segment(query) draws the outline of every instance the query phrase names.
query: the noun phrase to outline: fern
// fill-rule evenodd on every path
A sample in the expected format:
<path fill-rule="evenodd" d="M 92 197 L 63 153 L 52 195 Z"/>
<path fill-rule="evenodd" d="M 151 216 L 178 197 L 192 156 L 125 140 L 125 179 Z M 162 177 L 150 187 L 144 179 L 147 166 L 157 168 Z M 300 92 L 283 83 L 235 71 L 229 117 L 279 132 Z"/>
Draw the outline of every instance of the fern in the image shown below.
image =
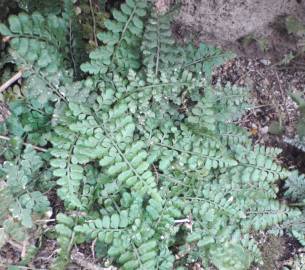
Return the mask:
<path fill-rule="evenodd" d="M 140 55 L 138 49 L 141 43 L 141 37 L 143 30 L 143 18 L 146 14 L 147 5 L 145 0 L 136 1 L 132 0 L 129 0 L 122 4 L 120 10 L 113 10 L 112 15 L 114 19 L 105 21 L 105 26 L 108 32 L 98 34 L 98 38 L 104 45 L 90 53 L 90 62 L 82 65 L 82 70 L 91 74 L 105 74 L 107 71 L 117 69 L 125 73 L 129 68 L 137 70 L 140 66 Z"/>
<path fill-rule="evenodd" d="M 23 244 L 26 252 L 19 265 L 26 265 L 30 262 L 37 252 L 37 248 L 32 246 L 29 240 L 31 237 L 35 239 L 40 231 L 40 227 L 35 221 L 39 219 L 49 218 L 50 204 L 46 196 L 42 193 L 45 189 L 41 185 L 37 184 L 38 180 L 44 181 L 49 181 L 50 179 L 43 170 L 45 165 L 45 161 L 31 146 L 27 146 L 24 150 L 19 149 L 18 144 L 15 147 L 15 151 L 20 153 L 13 155 L 10 159 L 8 154 L 7 159 L 0 168 L 0 197 L 1 201 L 0 214 L 0 249 L 8 242 L 18 243 Z"/>
<path fill-rule="evenodd" d="M 290 198 L 295 201 L 299 201 L 305 198 L 305 179 L 304 175 L 299 175 L 298 171 L 292 171 L 288 179 L 286 180 L 285 185 L 286 190 L 285 195 L 286 197 Z"/>
<path fill-rule="evenodd" d="M 45 1 L 42 2 L 38 0 L 18 0 L 19 6 L 27 12 L 30 13 L 34 13 L 32 12 L 38 11 L 44 14 L 45 15 L 52 14 L 56 15 L 60 13 L 61 9 L 61 0 Z"/>
<path fill-rule="evenodd" d="M 6 180 L 3 184 L 4 190 L 0 193 L 5 194 L 11 194 L 11 199 L 9 200 L 7 206 L 12 216 L 21 222 L 23 226 L 30 228 L 33 226 L 32 217 L 33 212 L 42 213 L 46 212 L 49 207 L 49 203 L 45 196 L 41 192 L 28 190 L 27 187 L 39 174 L 39 172 L 43 165 L 43 162 L 39 155 L 28 145 L 23 153 L 19 162 L 14 164 L 13 162 L 7 161 L 1 167 L 1 171 L 5 176 Z M 9 203 L 12 199 L 14 203 Z"/>
<path fill-rule="evenodd" d="M 60 48 L 66 46 L 65 33 L 66 26 L 64 21 L 52 14 L 46 18 L 36 12 L 30 16 L 25 14 L 21 14 L 17 16 L 11 16 L 9 19 L 9 28 L 2 24 L 0 26 L 0 30 L 1 34 L 12 38 L 11 43 L 11 53 L 17 65 L 25 70 L 24 77 L 31 77 L 27 82 L 28 95 L 34 99 L 38 98 L 39 101 L 42 105 L 51 99 L 65 99 L 58 86 L 59 82 L 66 76 L 60 69 L 64 60 L 59 52 Z"/>
<path fill-rule="evenodd" d="M 189 70 L 198 74 L 196 75 L 199 76 L 204 73 L 207 80 L 210 81 L 211 79 L 213 69 L 222 64 L 233 57 L 232 53 L 223 53 L 220 49 L 213 47 L 207 45 L 203 43 L 201 43 L 198 48 L 194 48 L 193 44 L 189 44 L 182 50 L 180 50 L 180 56 L 178 60 L 183 70 Z"/>
<path fill-rule="evenodd" d="M 60 249 L 58 255 L 55 259 L 50 268 L 50 269 L 59 270 L 65 270 L 70 261 L 70 253 L 74 243 L 75 243 L 75 235 L 73 231 L 74 222 L 73 218 L 67 216 L 61 213 L 59 213 L 56 218 L 58 223 L 55 228 L 56 231 L 58 236 L 58 242 L 60 246 Z"/>
<path fill-rule="evenodd" d="M 283 234 L 283 230 L 285 230 L 291 235 L 297 239 L 301 245 L 305 245 L 305 222 L 304 201 L 305 197 L 304 180 L 304 175 L 300 175 L 296 170 L 290 173 L 288 178 L 285 183 L 284 188 L 286 190 L 284 194 L 286 199 L 290 201 L 290 205 L 301 209 L 301 214 L 286 221 L 279 226 L 273 228 L 273 232 L 277 234 Z"/>
<path fill-rule="evenodd" d="M 152 12 L 150 19 L 145 27 L 145 31 L 143 36 L 142 49 L 144 57 L 143 62 L 148 68 L 154 70 L 154 74 L 158 74 L 160 70 L 164 70 L 164 67 L 168 67 L 172 65 L 175 67 L 177 54 L 175 55 L 174 42 L 171 31 L 170 27 L 171 19 L 171 15 L 167 14 L 162 15 Z"/>
<path fill-rule="evenodd" d="M 303 152 L 305 152 L 305 144 L 302 138 L 301 140 L 297 135 L 295 138 L 284 138 L 284 141 L 288 144 L 298 149 Z"/>
<path fill-rule="evenodd" d="M 201 261 L 205 268 L 213 265 L 221 270 L 232 269 L 248 269 L 252 262 L 262 262 L 257 243 L 252 234 L 274 226 L 282 226 L 287 222 L 301 218 L 300 211 L 276 200 L 278 190 L 277 181 L 286 178 L 289 173 L 275 162 L 279 149 L 252 145 L 247 133 L 233 123 L 248 107 L 248 91 L 231 85 L 211 87 L 210 82 L 213 69 L 231 56 L 218 49 L 202 44 L 197 48 L 191 45 L 179 47 L 171 37 L 169 17 L 153 12 L 149 2 L 128 0 L 117 10 L 112 10 L 112 18 L 105 21 L 106 31 L 98 34 L 101 45 L 89 54 L 90 61 L 81 65 L 82 71 L 89 74 L 86 79 L 75 82 L 69 61 L 69 29 L 68 16 L 71 12 L 71 2 L 66 1 L 67 6 L 63 16 L 56 15 L 43 16 L 39 14 L 11 16 L 8 27 L 0 24 L 0 32 L 11 38 L 11 52 L 18 67 L 24 69 L 25 93 L 17 103 L 11 102 L 12 115 L 2 129 L 7 137 L 18 136 L 21 145 L 32 143 L 47 147 L 45 156 L 26 149 L 25 165 L 31 168 L 21 180 L 27 183 L 42 171 L 52 172 L 52 180 L 56 181 L 58 195 L 64 203 L 66 214 L 58 214 L 55 228 L 61 249 L 51 269 L 64 269 L 69 265 L 71 247 L 75 244 L 93 241 L 105 248 L 104 258 L 121 269 L 173 269 L 191 262 Z M 19 170 L 15 152 L 12 148 L 5 155 L 15 162 L 15 170 Z M 70 210 L 85 213 L 77 217 L 67 216 Z M 8 175 L 12 172 L 4 167 Z"/>

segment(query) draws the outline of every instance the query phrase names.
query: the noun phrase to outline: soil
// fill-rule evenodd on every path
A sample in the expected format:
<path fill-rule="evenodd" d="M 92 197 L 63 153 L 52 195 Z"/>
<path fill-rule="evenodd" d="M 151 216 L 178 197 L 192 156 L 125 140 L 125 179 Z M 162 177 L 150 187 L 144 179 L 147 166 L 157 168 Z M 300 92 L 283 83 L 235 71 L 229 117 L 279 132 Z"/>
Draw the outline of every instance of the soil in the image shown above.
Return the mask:
<path fill-rule="evenodd" d="M 287 237 L 282 237 L 268 236 L 264 244 L 261 249 L 262 253 L 263 265 L 255 269 L 262 270 L 282 270 L 283 264 L 285 264 L 285 261 L 291 257 L 296 251 L 296 247 L 299 247 L 299 245 L 294 239 Z"/>
<path fill-rule="evenodd" d="M 213 83 L 219 82 L 222 84 L 230 83 L 236 85 L 245 87 L 249 89 L 251 93 L 251 101 L 252 107 L 243 118 L 238 121 L 240 125 L 246 128 L 251 132 L 254 143 L 258 143 L 283 149 L 283 153 L 280 159 L 284 166 L 291 168 L 297 168 L 304 172 L 305 154 L 297 150 L 283 142 L 283 137 L 293 137 L 295 133 L 295 124 L 299 116 L 298 108 L 289 95 L 290 92 L 304 93 L 305 77 L 305 70 L 301 70 L 296 63 L 305 61 L 305 58 L 297 60 L 288 66 L 278 66 L 274 65 L 265 59 L 240 57 L 232 60 L 223 65 L 214 72 L 213 79 Z M 271 125 L 275 121 L 282 123 L 283 131 L 281 134 L 277 135 L 272 134 Z"/>
<path fill-rule="evenodd" d="M 233 42 L 251 33 L 263 35 L 269 34 L 272 29 L 270 27 L 278 17 L 289 14 L 302 18 L 305 5 L 302 2 L 294 0 L 237 0 L 184 0 L 182 6 L 180 15 L 178 20 L 192 29 L 201 33 L 201 38 L 205 40 L 210 40 L 217 43 Z"/>
<path fill-rule="evenodd" d="M 182 0 L 182 4 L 180 13 L 176 18 L 174 26 L 174 31 L 179 39 L 185 41 L 192 39 L 196 41 L 202 41 L 236 51 L 239 55 L 241 54 L 249 56 L 266 55 L 261 52 L 260 47 L 265 46 L 269 48 L 268 54 L 275 58 L 277 58 L 290 51 L 296 49 L 297 43 L 295 38 L 288 35 L 284 25 L 284 20 L 288 15 L 304 22 L 305 18 L 305 1 L 299 0 L 205 0 Z M 157 0 L 157 8 L 162 11 L 175 2 L 172 0 Z M 244 41 L 248 42 L 254 40 L 258 42 L 244 48 Z"/>

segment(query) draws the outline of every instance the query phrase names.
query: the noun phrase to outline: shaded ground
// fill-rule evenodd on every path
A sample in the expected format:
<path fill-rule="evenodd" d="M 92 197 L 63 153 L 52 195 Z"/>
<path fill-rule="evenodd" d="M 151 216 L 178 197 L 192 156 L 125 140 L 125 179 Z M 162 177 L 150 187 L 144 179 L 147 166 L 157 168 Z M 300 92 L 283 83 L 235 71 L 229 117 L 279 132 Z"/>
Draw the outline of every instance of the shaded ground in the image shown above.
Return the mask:
<path fill-rule="evenodd" d="M 288 163 L 288 167 L 295 166 L 304 171 L 302 159 L 305 156 L 283 142 L 283 136 L 293 137 L 295 132 L 295 124 L 299 113 L 296 105 L 289 96 L 290 92 L 304 93 L 305 79 L 305 70 L 299 68 L 298 63 L 305 60 L 303 57 L 299 59 L 287 66 L 281 66 L 273 65 L 268 59 L 254 59 L 242 57 L 230 61 L 218 69 L 214 74 L 214 83 L 219 81 L 223 84 L 230 83 L 241 86 L 247 87 L 251 92 L 251 103 L 253 107 L 239 122 L 240 125 L 246 128 L 252 133 L 254 142 L 279 147 L 283 149 L 285 154 L 285 159 Z M 283 132 L 278 135 L 273 135 L 272 124 L 275 121 L 282 123 Z"/>
<path fill-rule="evenodd" d="M 188 40 L 191 38 L 197 40 L 203 40 L 208 43 L 215 45 L 219 45 L 225 48 L 233 50 L 246 55 L 257 56 L 257 54 L 265 55 L 257 47 L 269 48 L 268 54 L 277 57 L 297 47 L 296 39 L 290 36 L 285 35 L 284 19 L 288 15 L 298 19 L 304 22 L 305 16 L 305 1 L 299 0 L 208 0 L 182 0 L 181 13 L 177 16 L 175 26 L 178 32 L 184 33 L 180 38 Z M 244 50 L 240 43 L 249 42 L 249 37 L 259 42 L 258 46 L 251 46 Z M 165 0 L 157 0 L 165 5 L 175 1 Z"/>
<path fill-rule="evenodd" d="M 182 3 L 181 13 L 178 19 L 181 23 L 191 28 L 193 32 L 197 30 L 200 34 L 201 39 L 219 44 L 225 44 L 228 42 L 233 42 L 251 33 L 262 35 L 269 35 L 272 30 L 271 25 L 276 21 L 278 17 L 289 14 L 294 15 L 298 17 L 302 17 L 304 9 L 304 4 L 302 1 L 290 0 L 220 0 L 184 0 Z"/>

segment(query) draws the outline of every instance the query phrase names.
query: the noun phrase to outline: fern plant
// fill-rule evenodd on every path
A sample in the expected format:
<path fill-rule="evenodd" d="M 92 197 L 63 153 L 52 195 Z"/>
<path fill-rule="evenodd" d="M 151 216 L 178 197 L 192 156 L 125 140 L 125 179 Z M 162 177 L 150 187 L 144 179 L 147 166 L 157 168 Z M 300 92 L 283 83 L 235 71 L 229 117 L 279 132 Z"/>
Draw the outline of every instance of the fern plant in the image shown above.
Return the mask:
<path fill-rule="evenodd" d="M 39 238 L 40 225 L 35 220 L 50 218 L 50 205 L 46 196 L 41 192 L 46 189 L 38 181 L 50 181 L 51 174 L 49 170 L 45 169 L 47 159 L 32 148 L 32 146 L 26 146 L 24 150 L 21 150 L 20 143 L 11 139 L 10 146 L 15 153 L 8 153 L 2 151 L 7 160 L 1 165 L 0 170 L 1 177 L 0 186 L 0 196 L 1 200 L 0 217 L 0 249 L 7 242 L 14 243 L 18 246 L 24 246 L 28 251 L 19 263 L 23 264 L 33 256 L 37 250 L 31 243 L 31 237 Z M 3 146 L 0 150 L 6 150 Z"/>
<path fill-rule="evenodd" d="M 285 194 L 285 199 L 289 202 L 288 204 L 292 207 L 297 208 L 301 210 L 301 215 L 295 217 L 290 220 L 285 221 L 284 223 L 280 225 L 275 227 L 273 231 L 277 233 L 283 234 L 284 230 L 296 238 L 301 245 L 305 247 L 305 212 L 304 208 L 305 202 L 305 179 L 303 174 L 299 174 L 297 170 L 291 172 L 286 182 L 284 187 L 285 191 L 284 196 Z"/>
<path fill-rule="evenodd" d="M 72 218 L 62 213 L 57 215 L 56 230 L 61 248 L 52 269 L 64 269 L 68 265 L 72 245 L 83 242 L 95 241 L 107 251 L 103 256 L 121 269 L 172 269 L 199 261 L 206 267 L 213 265 L 221 270 L 238 269 L 248 269 L 252 262 L 261 263 L 260 253 L 253 233 L 299 216 L 301 212 L 275 200 L 278 191 L 277 180 L 287 178 L 288 172 L 276 163 L 277 149 L 258 146 L 253 147 L 248 133 L 233 123 L 247 108 L 248 91 L 231 85 L 211 87 L 210 82 L 212 69 L 232 56 L 217 49 L 201 44 L 198 48 L 191 45 L 179 46 L 171 37 L 169 15 L 155 13 L 149 2 L 128 0 L 119 9 L 112 12 L 112 18 L 105 22 L 106 31 L 98 35 L 100 46 L 90 54 L 90 61 L 81 65 L 81 70 L 87 73 L 85 80 L 73 81 L 73 72 L 66 53 L 68 26 L 65 19 L 51 15 L 44 17 L 37 13 L 10 17 L 8 26 L 0 25 L 0 33 L 11 38 L 10 51 L 18 68 L 24 70 L 24 83 L 26 90 L 22 99 L 31 114 L 35 110 L 47 116 L 48 124 L 43 133 L 49 133 L 42 141 L 33 139 L 28 133 L 40 134 L 35 130 L 25 130 L 19 135 L 24 144 L 35 144 L 46 148 L 48 156 L 46 170 L 50 169 L 57 186 L 57 192 L 65 206 L 65 211 L 77 211 L 85 214 Z M 5 125 L 6 136 L 16 135 L 9 125 Z M 19 122 L 22 114 L 18 114 L 11 105 L 13 113 Z"/>

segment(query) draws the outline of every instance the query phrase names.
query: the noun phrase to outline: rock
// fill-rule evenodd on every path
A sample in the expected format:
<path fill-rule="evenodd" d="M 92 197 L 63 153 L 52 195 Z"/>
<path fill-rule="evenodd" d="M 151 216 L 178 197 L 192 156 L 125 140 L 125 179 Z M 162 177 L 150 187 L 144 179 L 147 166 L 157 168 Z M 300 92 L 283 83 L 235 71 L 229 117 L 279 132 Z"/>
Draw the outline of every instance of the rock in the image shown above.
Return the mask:
<path fill-rule="evenodd" d="M 233 42 L 248 35 L 257 33 L 267 35 L 270 31 L 270 25 L 275 21 L 277 17 L 287 14 L 301 17 L 304 13 L 305 3 L 294 0 L 285 0 L 281 1 L 277 0 L 203 0 L 183 0 L 182 8 L 178 20 L 182 25 L 189 26 L 193 29 L 195 29 L 200 33 L 203 40 L 209 40 L 224 43 Z"/>

